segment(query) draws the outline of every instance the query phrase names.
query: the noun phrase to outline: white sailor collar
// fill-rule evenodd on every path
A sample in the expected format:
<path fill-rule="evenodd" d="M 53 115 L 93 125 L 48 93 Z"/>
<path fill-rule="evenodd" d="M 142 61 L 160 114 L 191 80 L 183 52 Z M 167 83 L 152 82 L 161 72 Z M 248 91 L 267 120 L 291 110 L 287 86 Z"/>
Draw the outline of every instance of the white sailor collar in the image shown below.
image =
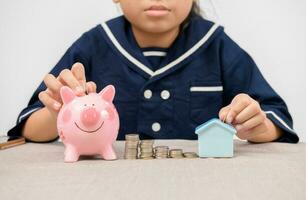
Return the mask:
<path fill-rule="evenodd" d="M 110 20 L 101 24 L 101 31 L 103 36 L 109 45 L 127 62 L 129 67 L 130 67 L 148 79 L 157 79 L 178 69 L 185 63 L 189 61 L 193 55 L 204 49 L 209 45 L 218 34 L 223 31 L 223 27 L 199 17 L 197 17 L 190 21 L 188 26 L 184 28 L 169 49 L 167 55 L 163 61 L 160 68 L 153 72 L 149 66 L 150 65 L 137 44 L 130 44 L 126 29 L 130 25 L 123 15 L 118 17 Z"/>

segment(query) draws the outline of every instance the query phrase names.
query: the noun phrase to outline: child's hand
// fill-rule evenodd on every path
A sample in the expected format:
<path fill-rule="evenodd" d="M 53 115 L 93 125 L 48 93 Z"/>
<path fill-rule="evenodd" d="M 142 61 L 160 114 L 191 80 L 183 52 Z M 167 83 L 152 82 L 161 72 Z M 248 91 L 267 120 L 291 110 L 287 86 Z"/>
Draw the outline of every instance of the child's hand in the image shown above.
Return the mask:
<path fill-rule="evenodd" d="M 93 82 L 86 82 L 85 71 L 84 66 L 80 63 L 75 63 L 70 70 L 66 69 L 60 72 L 59 76 L 55 77 L 51 74 L 47 74 L 44 79 L 44 83 L 46 84 L 47 88 L 46 90 L 39 93 L 39 98 L 42 103 L 46 106 L 46 108 L 57 116 L 57 114 L 61 107 L 62 101 L 60 95 L 60 88 L 63 86 L 68 86 L 74 91 L 76 95 L 81 96 L 86 94 L 84 93 L 96 92 L 96 84 Z"/>
<path fill-rule="evenodd" d="M 259 103 L 246 94 L 239 94 L 232 100 L 231 104 L 221 109 L 219 113 L 219 119 L 231 124 L 235 127 L 237 131 L 237 135 L 240 139 L 251 140 L 259 136 L 260 135 L 265 134 L 271 130 L 272 130 L 273 123 L 267 118 L 265 113 L 261 109 Z"/>

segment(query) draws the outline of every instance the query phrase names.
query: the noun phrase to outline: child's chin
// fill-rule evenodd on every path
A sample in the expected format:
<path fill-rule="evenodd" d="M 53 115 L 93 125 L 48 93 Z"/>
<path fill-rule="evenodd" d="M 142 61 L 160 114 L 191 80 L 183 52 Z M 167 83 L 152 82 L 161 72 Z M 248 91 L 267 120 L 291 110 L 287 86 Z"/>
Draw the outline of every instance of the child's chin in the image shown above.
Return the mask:
<path fill-rule="evenodd" d="M 175 26 L 176 28 L 176 25 L 170 22 L 168 21 L 170 20 L 162 20 L 160 21 L 149 21 L 141 26 L 140 28 L 144 31 L 151 33 L 163 33 L 168 32 L 174 29 Z M 177 27 L 179 26 L 178 24 Z"/>

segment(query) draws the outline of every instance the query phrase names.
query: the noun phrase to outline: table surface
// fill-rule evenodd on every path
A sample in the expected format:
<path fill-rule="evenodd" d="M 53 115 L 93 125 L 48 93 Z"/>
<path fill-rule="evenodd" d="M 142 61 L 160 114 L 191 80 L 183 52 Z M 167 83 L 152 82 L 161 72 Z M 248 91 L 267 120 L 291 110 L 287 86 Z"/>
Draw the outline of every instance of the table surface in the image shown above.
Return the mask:
<path fill-rule="evenodd" d="M 86 157 L 75 163 L 63 163 L 63 157 L 64 147 L 62 143 L 58 142 L 43 144 L 28 143 L 20 146 L 0 151 L 0 199 L 81 199 L 144 199 L 148 200 L 153 199 L 243 199 L 283 199 L 306 200 L 306 143 L 292 144 L 273 143 L 265 144 L 251 144 L 240 141 L 235 141 L 235 156 L 231 158 L 207 159 L 203 158 L 189 159 L 123 160 L 124 142 L 116 141 L 114 146 L 120 159 L 113 161 L 105 161 L 98 158 L 93 159 Z M 171 148 L 181 148 L 185 151 L 197 151 L 197 141 L 179 140 L 156 140 L 154 145 L 167 145 Z"/>

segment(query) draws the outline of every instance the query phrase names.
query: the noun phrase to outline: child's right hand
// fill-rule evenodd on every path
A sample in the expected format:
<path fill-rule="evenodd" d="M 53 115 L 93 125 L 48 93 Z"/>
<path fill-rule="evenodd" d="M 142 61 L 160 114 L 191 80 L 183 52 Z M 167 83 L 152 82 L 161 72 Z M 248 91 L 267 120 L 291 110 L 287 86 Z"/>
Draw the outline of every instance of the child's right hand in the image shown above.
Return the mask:
<path fill-rule="evenodd" d="M 47 74 L 44 79 L 44 82 L 47 88 L 46 90 L 39 93 L 39 99 L 45 106 L 49 111 L 57 116 L 58 113 L 62 105 L 62 101 L 60 95 L 60 88 L 63 86 L 68 86 L 74 91 L 77 96 L 83 96 L 87 93 L 96 92 L 96 84 L 93 82 L 86 82 L 85 71 L 84 66 L 80 63 L 75 63 L 70 70 L 66 69 L 62 70 L 57 78 L 51 74 Z"/>

